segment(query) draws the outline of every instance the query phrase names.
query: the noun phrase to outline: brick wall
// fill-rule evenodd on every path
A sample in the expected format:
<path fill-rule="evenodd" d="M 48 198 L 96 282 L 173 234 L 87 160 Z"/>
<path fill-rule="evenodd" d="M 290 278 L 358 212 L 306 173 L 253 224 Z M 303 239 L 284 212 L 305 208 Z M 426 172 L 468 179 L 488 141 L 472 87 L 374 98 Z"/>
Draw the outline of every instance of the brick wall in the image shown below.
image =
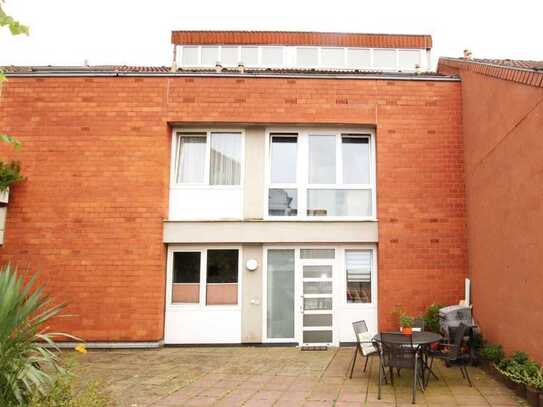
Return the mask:
<path fill-rule="evenodd" d="M 412 313 L 421 313 L 431 302 L 456 303 L 463 295 L 463 282 L 466 272 L 460 82 L 315 79 L 146 77 L 88 78 L 10 78 L 0 98 L 0 127 L 23 140 L 24 148 L 17 155 L 29 180 L 13 188 L 6 229 L 6 242 L 0 251 L 1 259 L 41 272 L 55 298 L 69 303 L 68 312 L 77 315 L 57 322 L 57 327 L 90 340 L 156 340 L 163 337 L 165 250 L 161 242 L 162 220 L 167 217 L 170 123 L 247 123 L 348 124 L 374 125 L 377 129 L 377 178 L 379 229 L 379 297 L 381 326 L 388 329 L 395 325 L 391 313 L 395 306 L 402 306 Z"/>
<path fill-rule="evenodd" d="M 489 341 L 502 344 L 507 352 L 524 351 L 543 364 L 543 350 L 540 345 L 543 334 L 543 296 L 540 291 L 543 286 L 543 235 L 540 228 L 543 223 L 543 141 L 542 137 L 543 119 L 543 88 L 536 86 L 529 86 L 508 80 L 500 79 L 463 69 L 461 65 L 452 67 L 441 65 L 441 70 L 451 72 L 453 68 L 462 77 L 464 122 L 469 267 L 473 288 L 474 313 L 484 335 Z"/>

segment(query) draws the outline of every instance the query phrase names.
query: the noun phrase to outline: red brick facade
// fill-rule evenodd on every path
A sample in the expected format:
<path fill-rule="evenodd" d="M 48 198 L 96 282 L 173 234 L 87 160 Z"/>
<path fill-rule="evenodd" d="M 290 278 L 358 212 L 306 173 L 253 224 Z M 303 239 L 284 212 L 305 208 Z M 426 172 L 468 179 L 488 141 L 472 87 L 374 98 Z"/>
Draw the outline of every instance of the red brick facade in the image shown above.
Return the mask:
<path fill-rule="evenodd" d="M 461 74 L 462 80 L 465 153 L 466 206 L 467 212 L 469 267 L 475 316 L 485 338 L 491 342 L 502 344 L 507 352 L 524 351 L 543 364 L 543 349 L 540 344 L 543 333 L 543 250 L 543 234 L 540 229 L 543 224 L 543 141 L 542 137 L 543 121 L 543 73 L 520 71 L 505 75 L 496 75 L 496 70 L 482 69 L 479 62 L 441 60 L 440 72 Z M 529 80 L 539 76 L 539 81 Z M 502 68 L 513 72 L 514 68 Z M 518 78 L 528 78 L 524 82 Z"/>
<path fill-rule="evenodd" d="M 76 316 L 60 320 L 57 327 L 91 341 L 160 340 L 163 336 L 165 268 L 165 248 L 162 242 L 162 221 L 167 217 L 171 124 L 202 123 L 358 124 L 376 126 L 377 154 L 377 195 L 379 226 L 379 316 L 382 329 L 393 326 L 392 311 L 395 306 L 404 306 L 409 312 L 420 314 L 431 302 L 456 303 L 462 298 L 466 266 L 461 99 L 461 84 L 455 81 L 186 77 L 90 77 L 10 78 L 0 98 L 0 128 L 20 138 L 25 145 L 18 155 L 28 180 L 13 188 L 8 211 L 5 244 L 0 250 L 1 260 L 40 271 L 55 298 L 69 303 L 68 312 Z"/>

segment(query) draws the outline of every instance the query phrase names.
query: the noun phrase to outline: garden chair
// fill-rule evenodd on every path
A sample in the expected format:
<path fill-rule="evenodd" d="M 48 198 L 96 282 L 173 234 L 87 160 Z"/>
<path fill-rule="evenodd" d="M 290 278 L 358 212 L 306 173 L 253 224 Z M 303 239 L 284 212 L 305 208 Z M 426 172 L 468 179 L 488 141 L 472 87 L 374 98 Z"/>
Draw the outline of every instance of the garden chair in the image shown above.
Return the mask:
<path fill-rule="evenodd" d="M 357 356 L 360 353 L 365 359 L 364 367 L 363 372 L 366 372 L 369 358 L 372 355 L 377 355 L 377 349 L 374 345 L 372 336 L 369 332 L 366 324 L 364 320 L 360 320 L 352 323 L 353 328 L 355 333 L 356 343 L 350 374 L 349 378 L 352 378 Z"/>
<path fill-rule="evenodd" d="M 380 363 L 378 387 L 378 399 L 381 400 L 381 394 L 382 376 L 384 375 L 386 381 L 386 369 L 389 368 L 391 384 L 394 385 L 393 369 L 413 369 L 413 375 L 412 398 L 412 403 L 415 404 L 416 400 L 417 383 L 424 392 L 424 385 L 422 375 L 422 364 L 419 358 L 419 354 L 418 347 L 412 343 L 412 336 L 408 337 L 411 343 L 405 345 L 406 336 L 401 333 L 392 332 L 390 333 L 381 333 L 379 345 L 379 359 Z"/>
<path fill-rule="evenodd" d="M 441 344 L 441 350 L 430 350 L 426 353 L 430 359 L 429 369 L 431 369 L 434 358 L 443 360 L 450 366 L 458 366 L 462 374 L 463 378 L 467 380 L 470 386 L 473 386 L 468 371 L 467 366 L 471 361 L 471 356 L 469 352 L 464 351 L 465 337 L 468 332 L 470 327 L 462 323 L 460 323 L 454 334 L 453 342 Z M 428 383 L 430 374 L 427 375 L 426 383 Z"/>

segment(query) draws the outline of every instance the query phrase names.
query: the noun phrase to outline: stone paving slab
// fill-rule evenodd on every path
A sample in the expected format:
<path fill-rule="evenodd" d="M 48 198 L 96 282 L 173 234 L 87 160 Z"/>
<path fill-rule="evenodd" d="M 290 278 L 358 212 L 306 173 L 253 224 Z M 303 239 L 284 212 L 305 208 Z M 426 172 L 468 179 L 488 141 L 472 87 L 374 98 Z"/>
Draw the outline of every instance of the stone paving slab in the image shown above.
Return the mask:
<path fill-rule="evenodd" d="M 381 399 L 377 399 L 377 359 L 371 357 L 367 372 L 363 372 L 363 358 L 358 358 L 353 379 L 348 378 L 354 348 L 330 348 L 325 351 L 301 351 L 297 348 L 267 347 L 168 347 L 154 350 L 126 350 L 90 351 L 86 354 L 77 356 L 80 362 L 79 375 L 82 381 L 98 379 L 113 397 L 119 407 L 250 406 L 305 406 L 411 406 L 411 375 L 409 371 L 402 371 L 400 376 L 395 376 L 394 385 L 383 385 Z M 507 388 L 478 368 L 469 368 L 474 386 L 470 388 L 457 368 L 448 368 L 436 362 L 434 368 L 440 380 L 431 380 L 425 392 L 417 391 L 417 405 L 428 406 L 522 406 L 526 404 Z"/>

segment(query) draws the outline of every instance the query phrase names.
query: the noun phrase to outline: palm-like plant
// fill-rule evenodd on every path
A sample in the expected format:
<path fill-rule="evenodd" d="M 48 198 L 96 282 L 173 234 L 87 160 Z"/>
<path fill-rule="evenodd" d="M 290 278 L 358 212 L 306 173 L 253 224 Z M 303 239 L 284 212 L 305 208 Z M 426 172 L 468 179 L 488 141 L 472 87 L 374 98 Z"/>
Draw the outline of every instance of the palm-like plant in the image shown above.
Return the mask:
<path fill-rule="evenodd" d="M 52 318 L 58 315 L 65 305 L 53 305 L 51 300 L 44 292 L 41 286 L 35 287 L 35 275 L 26 284 L 22 275 L 13 267 L 6 265 L 0 271 L 0 399 L 1 405 L 22 405 L 37 393 L 46 394 L 55 379 L 55 373 L 65 373 L 57 354 L 58 348 L 55 343 L 54 339 L 60 336 L 78 339 L 69 335 L 61 333 L 49 333 L 45 324 Z"/>

